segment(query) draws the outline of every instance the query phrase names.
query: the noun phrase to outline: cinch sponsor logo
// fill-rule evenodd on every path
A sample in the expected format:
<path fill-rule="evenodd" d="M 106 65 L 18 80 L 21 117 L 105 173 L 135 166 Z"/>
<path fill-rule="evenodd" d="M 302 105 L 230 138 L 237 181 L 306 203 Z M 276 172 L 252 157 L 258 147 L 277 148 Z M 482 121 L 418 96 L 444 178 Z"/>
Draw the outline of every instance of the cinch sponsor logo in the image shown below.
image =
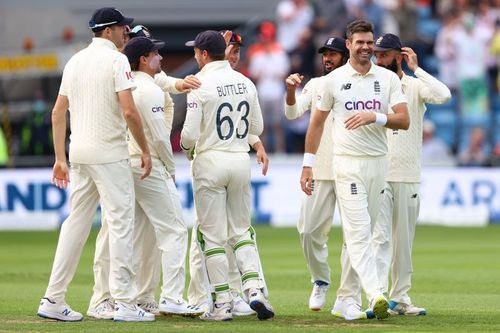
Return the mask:
<path fill-rule="evenodd" d="M 198 108 L 198 106 L 196 102 L 188 102 L 187 105 L 188 108 Z"/>
<path fill-rule="evenodd" d="M 133 79 L 133 75 L 132 72 L 125 72 L 125 73 L 127 80 L 131 80 Z"/>
<path fill-rule="evenodd" d="M 164 112 L 164 108 L 160 106 L 156 107 L 153 107 L 152 110 L 153 113 L 162 112 Z"/>
<path fill-rule="evenodd" d="M 345 103 L 345 108 L 350 111 L 353 110 L 380 110 L 381 108 L 381 101 L 375 100 L 377 99 L 371 99 L 373 100 L 363 101 L 349 101 Z"/>

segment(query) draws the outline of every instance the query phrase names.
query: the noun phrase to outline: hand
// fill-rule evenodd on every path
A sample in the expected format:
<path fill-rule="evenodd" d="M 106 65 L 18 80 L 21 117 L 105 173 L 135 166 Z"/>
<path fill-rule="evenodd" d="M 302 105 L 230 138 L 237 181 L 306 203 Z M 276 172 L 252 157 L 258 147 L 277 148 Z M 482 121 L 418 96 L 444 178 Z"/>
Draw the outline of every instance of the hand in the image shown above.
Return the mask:
<path fill-rule="evenodd" d="M 312 169 L 311 167 L 303 167 L 302 173 L 300 181 L 301 187 L 303 192 L 308 195 L 311 196 L 314 189 L 314 183 Z"/>
<path fill-rule="evenodd" d="M 375 113 L 373 112 L 356 112 L 347 118 L 344 123 L 347 130 L 352 130 L 362 126 L 370 124 L 375 122 L 376 118 Z"/>
<path fill-rule="evenodd" d="M 64 189 L 66 189 L 70 181 L 69 176 L 69 172 L 68 167 L 66 162 L 58 161 L 56 161 L 53 167 L 52 184 L 59 188 Z"/>
<path fill-rule="evenodd" d="M 143 152 L 141 156 L 141 168 L 144 169 L 144 172 L 140 179 L 142 180 L 149 176 L 151 172 L 152 168 L 152 164 L 151 157 L 149 152 Z"/>
<path fill-rule="evenodd" d="M 227 30 L 222 34 L 226 43 L 226 46 L 228 46 L 231 38 L 232 36 L 232 32 L 231 30 Z"/>
<path fill-rule="evenodd" d="M 188 93 L 189 92 L 193 89 L 198 89 L 201 85 L 201 83 L 197 77 L 193 75 L 187 75 L 182 81 L 182 90 L 184 93 Z"/>
<path fill-rule="evenodd" d="M 230 44 L 226 46 L 225 53 L 225 58 L 223 59 L 228 60 L 232 50 L 234 47 L 234 45 L 232 44 Z"/>
<path fill-rule="evenodd" d="M 403 47 L 401 53 L 403 56 L 408 66 L 408 68 L 414 72 L 418 69 L 418 61 L 416 53 L 411 48 L 407 47 Z"/>
<path fill-rule="evenodd" d="M 261 165 L 262 169 L 262 174 L 264 177 L 267 173 L 268 168 L 269 164 L 269 159 L 263 146 L 261 146 L 256 152 L 256 156 L 258 164 Z"/>
<path fill-rule="evenodd" d="M 301 83 L 304 77 L 304 76 L 297 73 L 296 73 L 288 76 L 285 81 L 287 86 L 287 89 L 296 89 Z"/>

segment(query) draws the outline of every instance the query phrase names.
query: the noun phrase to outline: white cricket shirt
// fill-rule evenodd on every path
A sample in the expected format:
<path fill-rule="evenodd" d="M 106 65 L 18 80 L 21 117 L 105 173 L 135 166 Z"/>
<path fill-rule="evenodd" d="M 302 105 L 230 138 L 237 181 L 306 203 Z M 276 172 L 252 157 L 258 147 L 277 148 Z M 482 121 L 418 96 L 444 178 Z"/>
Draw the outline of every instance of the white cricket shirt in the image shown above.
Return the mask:
<path fill-rule="evenodd" d="M 406 103 L 399 78 L 395 73 L 372 63 L 369 71 L 363 75 L 357 72 L 349 62 L 331 72 L 321 80 L 316 108 L 326 112 L 332 110 L 334 119 L 333 126 L 334 155 L 351 156 L 384 156 L 387 152 L 386 128 L 375 123 L 368 125 L 362 126 L 354 130 L 346 130 L 344 122 L 349 116 L 356 112 L 376 112 L 387 114 L 389 108 L 401 103 Z"/>
<path fill-rule="evenodd" d="M 240 73 L 231 69 L 228 61 L 222 60 L 207 63 L 196 76 L 201 82 L 201 87 L 190 92 L 187 96 L 187 112 L 181 136 L 181 148 L 189 149 L 196 145 L 196 152 L 200 153 L 206 150 L 214 150 L 236 152 L 249 152 L 248 135 L 261 135 L 263 128 L 263 122 L 256 89 L 254 85 L 250 80 Z"/>
<path fill-rule="evenodd" d="M 320 143 L 316 155 L 315 165 L 313 168 L 314 179 L 323 180 L 334 180 L 333 165 L 333 112 L 330 112 L 326 120 Z M 304 87 L 300 95 L 296 97 L 296 104 L 292 105 L 285 104 L 285 114 L 288 119 L 295 119 L 303 115 L 307 111 L 318 112 L 315 108 L 316 97 L 318 94 L 319 83 L 323 76 L 318 78 L 312 78 Z"/>
<path fill-rule="evenodd" d="M 119 106 L 117 92 L 130 89 L 135 87 L 128 61 L 125 55 L 119 52 L 112 42 L 103 38 L 93 38 L 92 43 L 86 48 L 75 54 L 67 63 L 64 70 L 59 94 L 67 97 L 69 101 L 70 121 L 71 130 L 70 139 L 69 159 L 71 163 L 94 164 L 110 163 L 129 158 L 126 139 L 126 123 Z"/>
<path fill-rule="evenodd" d="M 423 117 L 426 110 L 425 103 L 436 104 L 442 104 L 447 102 L 451 97 L 451 92 L 444 84 L 419 67 L 414 73 L 417 78 L 405 75 L 401 79 L 403 90 L 408 101 L 408 109 L 410 117 L 410 126 L 408 130 L 403 131 L 387 129 L 389 166 L 387 180 L 393 182 L 420 182 L 421 166 L 422 130 Z"/>
<path fill-rule="evenodd" d="M 149 75 L 140 71 L 133 71 L 134 79 L 137 87 L 133 92 L 134 101 L 140 114 L 144 129 L 144 133 L 150 150 L 151 156 L 160 159 L 166 166 L 172 155 L 172 151 L 169 134 L 165 117 L 165 95 L 161 88 L 156 84 L 154 79 Z M 132 135 L 129 132 L 129 152 L 131 157 L 141 157 L 142 151 Z"/>

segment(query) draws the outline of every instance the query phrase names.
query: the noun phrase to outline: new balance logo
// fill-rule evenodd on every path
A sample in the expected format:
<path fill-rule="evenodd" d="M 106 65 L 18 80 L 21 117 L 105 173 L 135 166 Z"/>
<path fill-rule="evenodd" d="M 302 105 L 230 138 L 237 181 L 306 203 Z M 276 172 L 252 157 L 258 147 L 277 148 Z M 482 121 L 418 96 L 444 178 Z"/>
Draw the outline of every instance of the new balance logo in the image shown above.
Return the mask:
<path fill-rule="evenodd" d="M 380 193 L 380 194 L 384 194 L 385 193 L 385 189 L 382 189 Z"/>
<path fill-rule="evenodd" d="M 413 199 L 418 197 L 418 194 L 416 193 L 412 195 L 411 198 Z"/>
<path fill-rule="evenodd" d="M 68 309 L 64 309 L 62 312 L 63 315 L 68 316 L 71 312 L 72 311 Z"/>
<path fill-rule="evenodd" d="M 357 187 L 355 183 L 351 183 L 350 185 L 351 191 L 351 195 L 356 195 L 358 194 Z"/>
<path fill-rule="evenodd" d="M 341 89 L 341 91 L 345 90 L 349 90 L 351 87 L 351 83 L 346 83 L 348 84 L 342 84 L 340 91 Z"/>

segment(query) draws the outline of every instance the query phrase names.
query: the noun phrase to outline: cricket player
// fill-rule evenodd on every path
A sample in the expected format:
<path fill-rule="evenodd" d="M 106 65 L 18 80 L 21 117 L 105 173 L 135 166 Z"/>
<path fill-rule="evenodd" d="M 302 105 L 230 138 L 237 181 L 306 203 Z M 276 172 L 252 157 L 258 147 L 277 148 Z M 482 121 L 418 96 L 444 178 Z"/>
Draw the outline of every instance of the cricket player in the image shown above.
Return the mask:
<path fill-rule="evenodd" d="M 158 246 L 154 228 L 139 206 L 136 212 L 136 221 L 134 231 L 134 259 L 138 294 L 136 302 L 144 310 L 157 315 L 161 313 L 155 298 L 155 292 L 160 280 L 162 266 L 161 259 L 161 251 Z M 169 222 L 170 229 L 167 253 L 171 253 L 181 249 L 175 256 L 170 256 L 170 262 L 167 266 L 168 273 L 165 278 L 170 280 L 164 284 L 162 303 L 162 311 L 167 314 L 196 315 L 201 311 L 187 304 L 183 299 L 185 280 L 185 256 L 187 245 L 187 228 L 183 219 L 178 196 L 176 193 L 171 196 L 171 200 L 176 203 L 168 208 L 175 210 L 173 217 Z M 109 292 L 109 261 L 108 228 L 106 220 L 106 212 L 102 210 L 102 225 L 96 240 L 96 248 L 94 262 L 94 292 L 86 315 L 98 319 L 112 319 L 114 315 L 114 302 Z M 163 112 L 156 113 L 165 117 L 166 131 L 162 142 L 166 148 L 163 158 L 166 170 L 173 182 L 175 179 L 175 166 L 170 141 L 164 138 L 170 138 L 170 132 L 172 127 L 174 107 L 170 93 L 182 93 L 199 87 L 199 80 L 191 74 L 184 79 L 178 79 L 168 76 L 162 71 L 154 76 L 155 82 L 164 92 L 164 101 Z M 138 25 L 129 31 L 128 38 L 142 37 L 153 38 L 146 26 Z"/>
<path fill-rule="evenodd" d="M 410 127 L 408 131 L 387 130 L 389 164 L 382 204 L 373 233 L 373 238 L 379 278 L 383 286 L 384 293 L 389 295 L 390 303 L 390 313 L 404 315 L 426 315 L 426 309 L 413 305 L 408 293 L 411 287 L 412 261 L 412 248 L 420 205 L 419 191 L 421 168 L 421 156 L 423 119 L 426 108 L 425 103 L 438 104 L 446 103 L 451 97 L 451 92 L 445 85 L 418 66 L 417 56 L 411 48 L 403 47 L 398 36 L 391 34 L 385 34 L 377 39 L 374 48 L 377 65 L 384 67 L 396 73 L 401 81 L 403 90 L 408 101 L 408 107 L 410 118 Z M 405 74 L 402 69 L 403 60 L 416 77 L 412 77 Z M 392 285 L 389 294 L 389 270 L 390 268 Z"/>
<path fill-rule="evenodd" d="M 198 245 L 196 237 L 196 232 L 192 232 L 189 260 L 190 268 L 190 279 L 188 291 L 188 302 L 202 308 L 208 309 L 207 298 L 207 291 L 204 280 L 204 274 L 202 264 L 203 257 Z M 246 316 L 255 314 L 248 304 L 241 296 L 241 275 L 237 267 L 233 249 L 226 244 L 226 254 L 228 258 L 229 271 L 228 272 L 228 283 L 233 296 L 232 307 L 232 314 L 236 316 Z M 240 59 L 240 49 L 243 45 L 243 39 L 238 33 L 229 31 L 230 35 L 225 53 L 225 57 L 230 64 L 231 68 L 236 69 Z M 262 167 L 262 174 L 266 176 L 269 161 L 265 149 L 258 136 L 249 135 L 249 141 L 256 152 L 257 161 Z M 228 31 L 220 31 L 224 36 Z"/>
<path fill-rule="evenodd" d="M 402 92 L 401 83 L 396 74 L 372 63 L 370 59 L 373 53 L 373 25 L 367 21 L 357 20 L 347 25 L 346 44 L 351 56 L 345 65 L 333 71 L 322 80 L 318 93 L 318 102 L 316 107 L 320 112 L 313 113 L 306 137 L 305 151 L 301 183 L 302 191 L 311 196 L 313 188 L 313 178 L 312 168 L 323 131 L 324 124 L 329 113 L 333 111 L 334 158 L 333 156 L 335 182 L 340 213 L 342 219 L 343 235 L 348 256 L 346 261 L 355 271 L 366 294 L 375 315 L 379 319 L 387 318 L 389 303 L 385 297 L 377 274 L 374 253 L 372 246 L 372 226 L 380 207 L 380 193 L 384 187 L 387 163 L 386 158 L 387 149 L 386 128 L 397 129 L 406 129 L 410 126 L 406 100 Z M 358 288 L 349 289 L 341 285 L 337 293 L 337 300 L 332 311 L 347 319 L 359 319 Z M 389 114 L 390 108 L 394 112 Z"/>
<path fill-rule="evenodd" d="M 328 235 L 332 225 L 336 199 L 332 160 L 333 160 L 333 115 L 331 111 L 326 120 L 324 133 L 323 133 L 316 157 L 317 162 L 313 170 L 314 178 L 314 193 L 310 196 L 305 195 L 302 202 L 300 216 L 297 227 L 304 255 L 310 272 L 313 289 L 309 299 L 309 308 L 314 311 L 320 311 L 326 304 L 326 295 L 330 285 L 330 268 L 328 262 Z M 289 119 L 297 119 L 309 110 L 316 112 L 315 105 L 318 87 L 321 77 L 313 78 L 306 84 L 297 100 L 295 96 L 296 89 L 301 83 L 303 78 L 300 74 L 296 73 L 290 75 L 286 80 L 287 90 L 285 108 L 285 116 Z M 349 52 L 345 45 L 345 39 L 331 36 L 327 39 L 324 44 L 318 51 L 322 56 L 324 76 L 347 62 Z"/>
<path fill-rule="evenodd" d="M 79 321 L 84 318 L 81 314 L 72 310 L 65 302 L 65 292 L 74 275 L 84 244 L 88 237 L 99 199 L 107 213 L 109 232 L 109 288 L 116 307 L 114 319 L 118 321 L 153 321 L 155 317 L 134 305 L 137 295 L 132 264 L 132 251 L 135 197 L 126 140 L 126 126 L 137 143 L 139 160 L 142 170 L 139 179 L 145 179 L 151 171 L 151 157 L 144 134 L 141 119 L 136 109 L 131 92 L 135 87 L 127 58 L 117 50 L 124 45 L 126 28 L 134 19 L 125 17 L 116 9 L 107 7 L 95 10 L 89 25 L 95 36 L 89 46 L 73 56 L 65 66 L 60 89 L 52 114 L 56 160 L 53 170 L 53 184 L 64 189 L 70 181 L 65 154 L 66 112 L 71 111 L 70 160 L 71 164 L 72 190 L 70 198 L 70 215 L 62 225 L 49 284 L 38 310 L 38 316 L 63 321 Z"/>
<path fill-rule="evenodd" d="M 232 297 L 228 283 L 228 264 L 225 248 L 226 243 L 234 248 L 238 268 L 242 275 L 242 288 L 259 319 L 264 320 L 274 316 L 274 312 L 263 292 L 264 284 L 260 277 L 258 255 L 251 235 L 250 216 L 251 197 L 248 135 L 260 135 L 263 129 L 263 122 L 255 86 L 249 79 L 232 69 L 225 57 L 226 42 L 220 32 L 208 30 L 198 34 L 195 40 L 185 44 L 194 47 L 195 58 L 201 71 L 196 75 L 202 83 L 201 87 L 188 94 L 186 119 L 181 134 L 181 147 L 190 154 L 195 151 L 194 159 L 192 163 L 193 187 L 198 224 L 197 229 L 197 239 L 203 252 L 210 285 L 215 290 L 213 310 L 204 314 L 200 319 L 221 321 L 232 319 L 231 305 Z"/>

